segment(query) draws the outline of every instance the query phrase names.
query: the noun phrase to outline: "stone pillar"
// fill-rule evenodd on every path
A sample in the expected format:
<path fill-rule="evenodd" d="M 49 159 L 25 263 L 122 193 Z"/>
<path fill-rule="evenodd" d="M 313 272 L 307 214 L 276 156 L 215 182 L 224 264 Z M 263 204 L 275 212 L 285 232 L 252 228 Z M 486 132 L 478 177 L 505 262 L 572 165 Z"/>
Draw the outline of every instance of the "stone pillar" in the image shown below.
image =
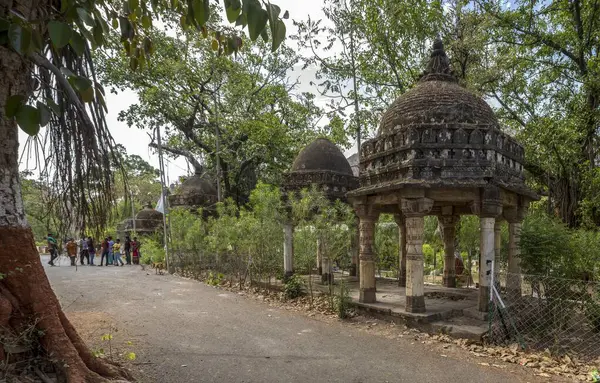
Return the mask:
<path fill-rule="evenodd" d="M 287 221 L 284 225 L 284 280 L 286 280 L 294 274 L 293 263 L 293 236 L 294 228 L 292 224 Z"/>
<path fill-rule="evenodd" d="M 480 229 L 481 237 L 480 250 L 479 285 L 479 301 L 478 305 L 479 311 L 484 312 L 488 311 L 488 304 L 490 296 L 491 277 L 492 269 L 492 261 L 495 255 L 494 248 L 495 236 L 494 234 L 495 218 L 491 217 L 480 217 Z"/>
<path fill-rule="evenodd" d="M 394 217 L 399 229 L 399 270 L 398 287 L 406 287 L 406 248 L 407 244 L 406 237 L 406 226 L 405 217 L 400 214 L 396 214 Z"/>
<path fill-rule="evenodd" d="M 494 267 L 494 272 L 496 276 L 500 273 L 501 254 L 501 226 L 502 222 L 498 217 L 495 221 L 494 232 Z"/>
<path fill-rule="evenodd" d="M 321 283 L 325 284 L 329 284 L 333 283 L 333 279 L 332 264 L 326 244 L 325 245 L 321 239 L 320 244 L 321 252 Z"/>
<path fill-rule="evenodd" d="M 480 219 L 480 255 L 479 278 L 479 288 L 478 311 L 487 313 L 489 305 L 492 273 L 492 262 L 495 257 L 495 224 L 496 218 L 502 214 L 502 202 L 500 198 L 500 190 L 496 187 L 488 187 L 484 189 L 481 202 Z"/>
<path fill-rule="evenodd" d="M 317 258 L 316 262 L 317 268 L 317 273 L 318 275 L 322 275 L 322 244 L 320 239 L 317 239 L 317 252 L 316 256 Z"/>
<path fill-rule="evenodd" d="M 353 277 L 357 276 L 358 267 L 359 259 L 359 238 L 360 234 L 359 227 L 359 220 L 356 216 L 356 227 L 354 237 L 352 241 L 351 254 L 351 263 L 349 272 L 349 276 Z"/>
<path fill-rule="evenodd" d="M 433 205 L 433 200 L 425 198 L 420 198 L 416 199 L 401 199 L 401 208 L 406 220 L 407 253 L 406 294 L 406 311 L 416 313 L 425 312 L 424 287 L 424 266 L 423 251 L 424 217 L 431 209 Z"/>
<path fill-rule="evenodd" d="M 438 219 L 443 230 L 444 250 L 443 286 L 448 287 L 456 287 L 456 268 L 455 251 L 456 229 L 457 224 L 460 218 L 459 216 L 452 215 L 450 216 L 439 216 Z"/>
<path fill-rule="evenodd" d="M 359 283 L 360 289 L 359 298 L 359 302 L 368 303 L 374 303 L 376 299 L 375 264 L 374 259 L 374 235 L 375 225 L 378 215 L 373 211 L 373 207 L 369 205 L 361 205 L 354 206 L 359 218 L 359 233 L 360 248 L 359 257 Z"/>
<path fill-rule="evenodd" d="M 519 244 L 522 221 L 525 214 L 525 209 L 512 208 L 505 211 L 504 215 L 508 223 L 509 237 L 508 260 L 508 271 L 506 283 L 506 289 L 509 296 L 512 300 L 520 298 L 522 294 L 521 287 L 520 249 Z"/>

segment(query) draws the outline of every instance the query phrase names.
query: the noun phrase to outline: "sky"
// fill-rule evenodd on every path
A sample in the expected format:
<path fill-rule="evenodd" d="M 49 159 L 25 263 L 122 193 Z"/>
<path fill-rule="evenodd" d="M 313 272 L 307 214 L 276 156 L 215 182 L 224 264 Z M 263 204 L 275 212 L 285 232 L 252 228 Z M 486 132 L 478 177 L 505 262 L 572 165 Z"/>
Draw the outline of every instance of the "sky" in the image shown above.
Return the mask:
<path fill-rule="evenodd" d="M 159 168 L 158 154 L 148 147 L 150 139 L 146 131 L 128 127 L 126 123 L 118 121 L 118 114 L 137 102 L 137 94 L 130 89 L 116 94 L 107 91 L 106 99 L 108 111 L 106 118 L 109 129 L 116 143 L 124 145 L 128 153 L 138 155 L 155 167 Z M 321 0 L 276 0 L 272 2 L 282 7 L 282 12 L 288 10 L 291 17 L 285 21 L 288 36 L 297 32 L 293 24 L 293 20 L 306 20 L 309 16 L 315 20 L 324 18 Z M 188 175 L 188 165 L 185 159 L 181 157 L 176 159 L 165 156 L 165 171 L 167 178 L 167 184 L 176 182 L 179 176 Z M 309 83 L 314 76 L 314 70 L 308 68 L 305 73 L 293 73 L 295 77 L 300 75 L 300 83 L 297 91 L 302 93 L 306 91 L 316 93 L 313 87 Z M 26 134 L 20 131 L 21 151 L 27 138 Z M 354 147 L 344 153 L 348 156 L 357 151 Z M 286 43 L 291 47 L 295 47 L 296 42 L 288 39 Z M 26 170 L 26 161 L 24 156 L 21 165 L 21 170 Z M 325 100 L 316 99 L 317 104 L 325 103 Z M 29 160 L 30 167 L 33 162 Z"/>

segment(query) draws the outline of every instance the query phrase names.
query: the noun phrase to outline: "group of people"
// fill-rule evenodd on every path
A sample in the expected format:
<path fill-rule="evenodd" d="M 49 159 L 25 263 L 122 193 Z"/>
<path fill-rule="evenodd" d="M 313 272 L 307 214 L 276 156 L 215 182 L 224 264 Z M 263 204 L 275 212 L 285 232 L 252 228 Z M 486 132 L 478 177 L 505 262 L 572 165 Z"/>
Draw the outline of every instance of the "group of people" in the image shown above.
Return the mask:
<path fill-rule="evenodd" d="M 83 238 L 77 243 L 74 238 L 69 238 L 65 246 L 66 251 L 71 261 L 71 266 L 76 266 L 78 253 L 81 266 L 86 264 L 85 260 L 89 266 L 95 266 L 94 261 L 97 256 L 101 257 L 99 266 L 106 266 L 110 265 L 119 266 L 135 264 L 139 264 L 141 255 L 140 250 L 141 245 L 136 236 L 132 240 L 127 235 L 123 244 L 118 237 L 115 242 L 112 237 L 108 236 L 97 245 L 91 237 Z M 49 266 L 55 266 L 54 262 L 59 255 L 57 241 L 51 234 L 48 234 L 47 241 L 50 257 Z M 124 253 L 125 257 L 125 263 L 121 258 Z"/>

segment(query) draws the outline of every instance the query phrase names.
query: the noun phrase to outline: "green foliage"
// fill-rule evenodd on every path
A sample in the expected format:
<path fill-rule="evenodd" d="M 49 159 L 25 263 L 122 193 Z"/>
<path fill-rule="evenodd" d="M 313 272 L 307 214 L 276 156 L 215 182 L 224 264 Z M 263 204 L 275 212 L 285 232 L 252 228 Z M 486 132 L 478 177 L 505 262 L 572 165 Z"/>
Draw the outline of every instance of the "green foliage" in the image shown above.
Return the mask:
<path fill-rule="evenodd" d="M 335 298 L 335 309 L 339 319 L 345 319 L 348 317 L 351 300 L 348 287 L 345 281 L 341 280 L 339 287 L 339 292 Z"/>
<path fill-rule="evenodd" d="M 152 238 L 146 238 L 143 243 L 141 251 L 142 257 L 142 262 L 145 264 L 160 263 L 165 261 L 165 253 L 164 246 L 154 239 Z"/>
<path fill-rule="evenodd" d="M 224 279 L 224 274 L 214 272 L 210 271 L 205 281 L 208 285 L 213 286 L 217 286 L 221 285 Z"/>
<path fill-rule="evenodd" d="M 391 215 L 381 215 L 375 231 L 375 249 L 378 269 L 388 271 L 390 270 L 397 273 L 399 265 L 399 232 L 398 227 Z"/>
<path fill-rule="evenodd" d="M 300 297 L 304 292 L 304 281 L 302 277 L 298 275 L 293 275 L 285 281 L 284 286 L 284 294 L 287 299 L 294 299 Z"/>
<path fill-rule="evenodd" d="M 564 278 L 579 279 L 587 275 L 600 277 L 600 270 L 598 266 L 600 261 L 600 233 L 578 229 L 570 229 L 558 219 L 548 217 L 546 214 L 537 212 L 528 216 L 523 224 L 520 241 L 521 251 L 521 266 L 523 274 L 532 274 Z"/>

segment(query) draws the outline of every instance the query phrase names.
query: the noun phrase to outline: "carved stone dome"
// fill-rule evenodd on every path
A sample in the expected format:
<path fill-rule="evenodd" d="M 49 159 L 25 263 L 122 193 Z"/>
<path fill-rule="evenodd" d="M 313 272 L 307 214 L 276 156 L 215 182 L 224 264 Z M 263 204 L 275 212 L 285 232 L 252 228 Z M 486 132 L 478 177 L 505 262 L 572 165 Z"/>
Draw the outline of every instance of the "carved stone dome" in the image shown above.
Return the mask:
<path fill-rule="evenodd" d="M 312 142 L 300 151 L 292 166 L 292 172 L 301 172 L 324 171 L 336 172 L 341 174 L 352 175 L 352 170 L 348 161 L 339 148 L 326 138 L 318 138 Z"/>
<path fill-rule="evenodd" d="M 408 127 L 417 124 L 435 123 L 456 124 L 471 124 L 493 126 L 497 126 L 498 122 L 492 109 L 483 99 L 461 86 L 456 81 L 422 78 L 416 86 L 399 97 L 395 101 L 383 115 L 379 128 L 379 134 L 388 134 L 396 130 Z"/>
<path fill-rule="evenodd" d="M 360 174 L 360 186 L 352 195 L 372 194 L 412 186 L 439 187 L 483 187 L 491 183 L 519 193 L 535 196 L 533 192 L 525 186 L 523 169 L 524 151 L 521 145 L 502 131 L 492 109 L 483 99 L 460 85 L 450 69 L 450 63 L 440 39 L 434 42 L 432 53 L 426 69 L 416 86 L 396 99 L 382 117 L 378 136 L 365 142 L 361 147 Z"/>
<path fill-rule="evenodd" d="M 213 205 L 217 202 L 217 191 L 215 185 L 207 178 L 197 174 L 195 174 L 184 181 L 179 187 L 175 194 L 169 195 L 169 203 L 171 207 L 185 207 L 194 208 L 207 207 Z"/>
<path fill-rule="evenodd" d="M 163 217 L 162 213 L 154 209 L 149 205 L 140 210 L 137 214 L 135 218 L 135 226 L 136 232 L 142 234 L 147 233 L 151 233 L 156 231 L 162 229 L 163 221 Z M 132 230 L 134 226 L 130 219 L 124 223 L 125 230 Z"/>
<path fill-rule="evenodd" d="M 290 172 L 284 175 L 284 190 L 289 191 L 298 190 L 311 187 L 314 184 L 318 185 L 330 199 L 344 199 L 347 192 L 358 186 L 358 180 L 353 174 L 351 166 L 339 148 L 326 138 L 318 138 L 302 149 L 294 161 Z"/>

